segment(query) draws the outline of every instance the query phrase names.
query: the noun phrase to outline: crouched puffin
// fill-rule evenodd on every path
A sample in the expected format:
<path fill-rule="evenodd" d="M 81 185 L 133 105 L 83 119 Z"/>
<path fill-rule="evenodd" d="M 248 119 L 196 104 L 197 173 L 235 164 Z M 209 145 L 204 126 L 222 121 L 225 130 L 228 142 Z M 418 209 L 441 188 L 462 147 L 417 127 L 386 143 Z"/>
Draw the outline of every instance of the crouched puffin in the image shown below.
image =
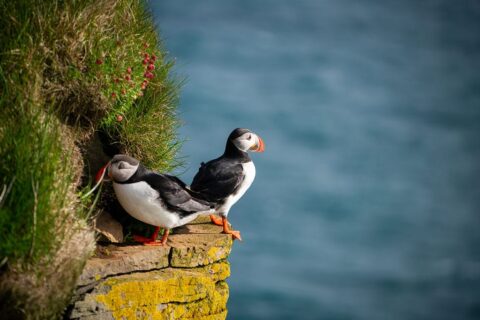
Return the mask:
<path fill-rule="evenodd" d="M 228 137 L 224 154 L 218 158 L 205 163 L 202 162 L 198 172 L 195 176 L 191 185 L 190 189 L 201 196 L 205 200 L 215 204 L 215 213 L 221 217 L 210 215 L 211 221 L 215 224 L 223 226 L 223 233 L 232 234 L 232 238 L 241 240 L 240 232 L 235 230 L 230 229 L 227 218 L 230 209 L 245 193 L 252 183 L 255 177 L 256 172 L 255 167 L 247 152 L 249 151 L 258 152 L 264 152 L 264 141 L 256 134 L 247 129 L 237 128 Z"/>
<path fill-rule="evenodd" d="M 168 239 L 169 229 L 183 225 L 193 220 L 200 214 L 209 214 L 214 212 L 214 205 L 205 200 L 196 198 L 193 194 L 181 180 L 173 176 L 154 172 L 144 167 L 138 160 L 126 155 L 115 155 L 97 174 L 97 180 L 101 179 L 106 171 L 108 176 L 113 182 L 113 187 L 118 200 L 124 209 L 133 217 L 145 223 L 155 226 L 155 231 L 151 237 L 133 236 L 134 241 L 149 245 L 164 245 Z M 165 229 L 160 242 L 155 241 L 161 227 Z"/>

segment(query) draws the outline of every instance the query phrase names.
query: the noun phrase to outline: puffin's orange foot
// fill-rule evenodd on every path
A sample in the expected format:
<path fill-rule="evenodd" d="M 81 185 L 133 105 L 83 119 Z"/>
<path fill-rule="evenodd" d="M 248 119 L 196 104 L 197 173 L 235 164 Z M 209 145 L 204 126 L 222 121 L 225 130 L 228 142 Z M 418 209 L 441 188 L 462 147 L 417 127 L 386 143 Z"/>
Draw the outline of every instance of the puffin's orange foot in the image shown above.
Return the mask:
<path fill-rule="evenodd" d="M 240 236 L 240 231 L 234 230 L 227 230 L 229 231 L 224 231 L 224 233 L 229 234 L 233 235 L 232 236 L 233 240 L 237 240 L 242 241 L 241 234 Z"/>
<path fill-rule="evenodd" d="M 242 241 L 242 239 L 240 235 L 240 232 L 235 230 L 231 230 L 229 225 L 228 220 L 226 217 L 222 217 L 223 233 L 232 235 L 233 240 L 237 239 L 241 241 Z"/>
<path fill-rule="evenodd" d="M 155 227 L 154 233 L 149 238 L 137 235 L 133 235 L 133 240 L 136 242 L 143 243 L 141 244 L 152 246 L 161 246 L 165 244 L 169 233 L 169 229 L 165 229 L 164 234 L 162 237 L 161 241 L 157 242 L 156 240 L 160 229 L 160 227 Z"/>
<path fill-rule="evenodd" d="M 222 226 L 223 224 L 223 219 L 221 217 L 214 215 L 210 215 L 211 222 L 216 225 Z"/>

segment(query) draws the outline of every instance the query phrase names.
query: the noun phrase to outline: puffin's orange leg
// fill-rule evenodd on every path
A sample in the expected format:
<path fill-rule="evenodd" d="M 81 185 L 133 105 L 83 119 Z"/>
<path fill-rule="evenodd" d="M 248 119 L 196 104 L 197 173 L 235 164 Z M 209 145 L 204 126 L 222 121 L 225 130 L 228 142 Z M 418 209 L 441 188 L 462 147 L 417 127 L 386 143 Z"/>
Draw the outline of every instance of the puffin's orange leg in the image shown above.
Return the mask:
<path fill-rule="evenodd" d="M 169 229 L 164 229 L 164 232 L 160 242 L 162 244 L 160 245 L 164 245 L 166 244 L 169 233 Z"/>
<path fill-rule="evenodd" d="M 144 243 L 144 245 L 153 246 L 163 246 L 166 244 L 169 233 L 169 229 L 165 228 L 164 231 L 164 232 L 160 241 L 153 241 Z"/>
<path fill-rule="evenodd" d="M 156 241 L 160 228 L 161 227 L 155 227 L 155 228 L 154 232 L 150 238 L 134 235 L 133 238 L 134 241 L 142 243 L 145 245 L 156 246 L 163 245 L 165 244 L 163 241 L 165 237 L 165 243 L 166 241 L 166 237 L 168 237 L 168 229 L 166 229 L 163 236 L 161 241 L 159 242 Z"/>
<path fill-rule="evenodd" d="M 228 221 L 226 217 L 222 217 L 223 227 L 223 232 L 227 234 L 231 234 L 233 239 L 237 239 L 241 241 L 242 241 L 241 234 L 240 236 L 240 231 L 232 230 L 230 229 Z"/>
<path fill-rule="evenodd" d="M 223 219 L 220 217 L 216 215 L 210 215 L 211 222 L 216 225 L 223 226 Z"/>

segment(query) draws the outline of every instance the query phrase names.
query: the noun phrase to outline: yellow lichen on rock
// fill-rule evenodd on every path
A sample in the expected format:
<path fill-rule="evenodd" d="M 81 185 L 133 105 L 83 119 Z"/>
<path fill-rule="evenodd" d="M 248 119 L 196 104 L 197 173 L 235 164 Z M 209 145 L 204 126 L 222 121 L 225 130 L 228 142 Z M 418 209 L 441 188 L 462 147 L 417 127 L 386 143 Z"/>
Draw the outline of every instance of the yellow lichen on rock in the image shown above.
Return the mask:
<path fill-rule="evenodd" d="M 200 300 L 185 304 L 168 304 L 161 314 L 161 319 L 215 319 L 226 310 L 225 307 L 227 303 L 229 291 L 228 290 L 228 286 L 225 281 L 221 281 L 215 285 L 215 290 L 210 291 L 205 299 Z"/>
<path fill-rule="evenodd" d="M 179 269 L 169 268 L 157 271 L 120 276 L 109 279 L 100 284 L 91 295 L 99 305 L 94 308 L 110 314 L 115 319 L 195 319 L 208 316 L 219 317 L 225 311 L 228 298 L 228 286 L 224 281 L 230 274 L 229 262 L 223 261 L 199 268 Z"/>
<path fill-rule="evenodd" d="M 216 319 L 226 311 L 225 307 L 228 299 L 229 293 L 228 285 L 223 281 L 221 281 L 215 285 L 215 289 L 208 292 L 207 296 L 203 299 L 189 303 L 182 304 L 174 303 L 165 305 L 160 315 L 160 319 Z"/>
<path fill-rule="evenodd" d="M 171 269 L 164 270 L 146 273 L 123 276 L 113 279 L 105 281 L 98 289 L 100 291 L 106 290 L 106 294 L 100 294 L 95 297 L 97 301 L 103 303 L 108 311 L 111 311 L 115 319 L 135 319 L 139 315 L 148 315 L 154 318 L 161 316 L 162 310 L 156 307 L 160 304 L 164 304 L 170 302 L 188 302 L 203 299 L 207 296 L 207 293 L 214 290 L 214 282 L 206 275 L 202 276 L 198 273 L 188 271 L 184 271 L 180 273 Z"/>
<path fill-rule="evenodd" d="M 223 234 L 180 234 L 171 236 L 173 245 L 172 248 L 170 263 L 171 267 L 193 267 L 211 264 L 212 263 L 227 258 L 231 252 L 232 240 L 230 236 Z M 196 242 L 194 239 L 203 241 L 200 243 Z"/>
<path fill-rule="evenodd" d="M 184 270 L 190 270 L 207 274 L 211 277 L 212 281 L 216 282 L 227 279 L 230 275 L 230 266 L 228 261 L 224 260 L 219 262 L 218 262 L 208 265 L 201 267 L 186 269 Z"/>
<path fill-rule="evenodd" d="M 220 233 L 222 228 L 209 224 L 196 223 L 182 227 L 170 237 L 166 247 L 126 246 L 108 246 L 110 254 L 96 256 L 89 261 L 79 282 L 78 295 L 69 315 L 71 319 L 93 320 L 120 319 L 175 319 L 216 320 L 225 319 L 227 314 L 226 306 L 229 295 L 228 285 L 225 281 L 230 275 L 230 265 L 226 259 L 231 251 L 232 243 L 231 236 Z M 102 253 L 106 247 L 98 251 Z"/>

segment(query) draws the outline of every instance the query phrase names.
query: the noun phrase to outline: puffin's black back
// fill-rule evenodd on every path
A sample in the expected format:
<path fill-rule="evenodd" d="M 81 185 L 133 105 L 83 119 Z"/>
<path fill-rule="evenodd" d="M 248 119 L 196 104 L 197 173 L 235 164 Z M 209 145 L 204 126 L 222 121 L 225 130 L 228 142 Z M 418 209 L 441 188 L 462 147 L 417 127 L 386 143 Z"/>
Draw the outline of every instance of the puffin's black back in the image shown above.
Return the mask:
<path fill-rule="evenodd" d="M 224 157 L 223 156 L 204 164 L 202 164 L 197 174 L 196 174 L 190 187 L 193 191 L 199 193 L 199 196 L 208 201 L 212 202 L 221 203 L 230 195 L 236 192 L 244 178 L 243 171 L 242 162 L 235 159 Z"/>
<path fill-rule="evenodd" d="M 251 161 L 249 154 L 238 149 L 232 141 L 244 134 L 251 131 L 247 129 L 237 128 L 231 132 L 227 140 L 224 154 L 220 157 L 206 163 L 202 163 L 197 174 L 195 176 L 190 187 L 194 191 L 200 194 L 201 197 L 211 202 L 223 203 L 227 197 L 236 192 L 244 178 L 243 168 L 242 164 Z"/>
<path fill-rule="evenodd" d="M 145 182 L 159 193 L 159 197 L 169 210 L 175 211 L 183 217 L 201 211 L 206 211 L 213 208 L 215 205 L 204 199 L 197 197 L 194 193 L 189 190 L 184 182 L 178 178 L 170 175 L 157 173 L 149 170 L 140 164 L 134 175 L 124 182 L 119 182 L 122 184 L 127 184 L 141 182 Z"/>

